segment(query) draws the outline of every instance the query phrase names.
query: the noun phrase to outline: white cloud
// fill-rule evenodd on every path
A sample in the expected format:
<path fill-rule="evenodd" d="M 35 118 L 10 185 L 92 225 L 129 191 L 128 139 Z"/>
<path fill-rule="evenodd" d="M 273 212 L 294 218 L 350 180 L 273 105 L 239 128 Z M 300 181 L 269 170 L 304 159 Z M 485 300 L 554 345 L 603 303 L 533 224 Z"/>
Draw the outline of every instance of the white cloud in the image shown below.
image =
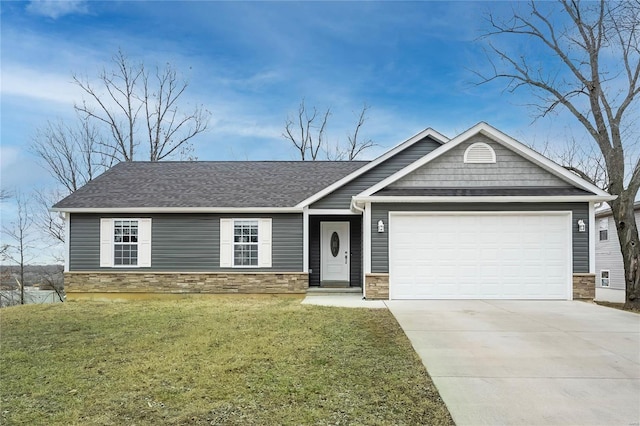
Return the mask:
<path fill-rule="evenodd" d="M 36 100 L 63 103 L 72 105 L 74 101 L 81 99 L 81 93 L 79 89 L 71 83 L 71 79 L 68 75 L 64 75 L 44 72 L 40 70 L 19 65 L 7 65 L 2 67 L 2 79 L 0 89 L 1 96 L 14 96 L 30 98 Z"/>
<path fill-rule="evenodd" d="M 48 17 L 54 19 L 54 20 L 66 15 L 73 14 L 84 14 L 88 13 L 88 6 L 86 0 L 32 0 L 27 6 L 26 10 L 30 13 Z"/>

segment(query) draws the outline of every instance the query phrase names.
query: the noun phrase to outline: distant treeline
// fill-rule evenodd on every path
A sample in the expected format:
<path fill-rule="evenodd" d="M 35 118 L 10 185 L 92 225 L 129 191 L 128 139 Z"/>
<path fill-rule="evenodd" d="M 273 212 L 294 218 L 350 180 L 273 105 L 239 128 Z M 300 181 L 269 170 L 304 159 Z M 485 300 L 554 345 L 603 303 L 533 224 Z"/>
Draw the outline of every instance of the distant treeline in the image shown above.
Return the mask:
<path fill-rule="evenodd" d="M 63 265 L 25 265 L 24 283 L 25 287 L 32 286 L 36 286 L 44 288 L 54 285 L 60 289 L 63 284 Z M 0 287 L 7 289 L 14 289 L 18 287 L 16 277 L 19 281 L 20 271 L 20 267 L 16 265 L 0 265 Z"/>

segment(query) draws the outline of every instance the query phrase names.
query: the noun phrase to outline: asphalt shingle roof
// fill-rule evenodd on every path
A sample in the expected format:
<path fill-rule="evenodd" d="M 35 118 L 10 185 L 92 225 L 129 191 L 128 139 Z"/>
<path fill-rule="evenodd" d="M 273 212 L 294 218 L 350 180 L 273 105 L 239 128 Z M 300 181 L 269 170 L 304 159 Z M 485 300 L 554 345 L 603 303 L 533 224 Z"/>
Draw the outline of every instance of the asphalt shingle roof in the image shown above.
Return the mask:
<path fill-rule="evenodd" d="M 118 164 L 97 178 L 56 204 L 54 208 L 110 208 L 187 207 L 291 207 L 365 165 L 364 161 L 342 162 L 317 161 L 312 162 L 292 161 L 231 161 L 227 162 L 124 162 Z"/>

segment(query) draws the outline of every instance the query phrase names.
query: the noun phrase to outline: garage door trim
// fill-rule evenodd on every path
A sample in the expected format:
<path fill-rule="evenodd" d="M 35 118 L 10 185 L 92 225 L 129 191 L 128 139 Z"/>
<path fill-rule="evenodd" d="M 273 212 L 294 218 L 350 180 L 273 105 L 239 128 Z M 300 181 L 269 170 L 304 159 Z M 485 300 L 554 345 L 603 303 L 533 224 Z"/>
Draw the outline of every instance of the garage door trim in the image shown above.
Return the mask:
<path fill-rule="evenodd" d="M 545 210 L 543 211 L 389 211 L 388 216 L 388 245 L 389 267 L 389 284 L 390 298 L 393 298 L 393 290 L 394 278 L 392 269 L 394 264 L 393 259 L 394 254 L 392 249 L 393 245 L 393 228 L 394 217 L 411 216 L 417 216 L 421 217 L 428 216 L 560 216 L 566 217 L 566 232 L 565 236 L 566 258 L 566 269 L 565 273 L 566 279 L 566 300 L 572 300 L 572 289 L 573 285 L 572 280 L 573 260 L 572 237 L 572 212 L 564 210 L 552 211 Z"/>

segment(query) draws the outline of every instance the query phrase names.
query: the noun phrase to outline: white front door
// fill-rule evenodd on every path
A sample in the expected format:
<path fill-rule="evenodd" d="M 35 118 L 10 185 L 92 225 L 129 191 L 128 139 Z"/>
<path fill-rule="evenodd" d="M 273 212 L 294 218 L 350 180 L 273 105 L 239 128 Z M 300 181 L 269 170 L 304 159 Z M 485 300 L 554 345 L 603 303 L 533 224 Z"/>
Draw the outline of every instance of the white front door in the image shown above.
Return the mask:
<path fill-rule="evenodd" d="M 350 251 L 349 242 L 349 222 L 321 222 L 321 282 L 340 282 L 349 283 L 349 278 Z"/>

